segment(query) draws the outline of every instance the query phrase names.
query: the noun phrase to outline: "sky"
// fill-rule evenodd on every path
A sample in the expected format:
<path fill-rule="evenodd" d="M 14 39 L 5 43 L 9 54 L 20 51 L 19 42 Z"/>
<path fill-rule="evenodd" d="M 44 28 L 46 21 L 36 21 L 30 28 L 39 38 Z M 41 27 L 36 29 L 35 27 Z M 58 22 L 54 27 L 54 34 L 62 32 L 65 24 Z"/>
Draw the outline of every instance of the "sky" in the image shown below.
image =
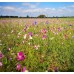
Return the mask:
<path fill-rule="evenodd" d="M 5 15 L 14 16 L 20 16 L 18 17 L 22 16 L 26 16 L 29 15 L 31 17 L 35 17 L 41 14 L 51 17 L 54 16 L 74 16 L 74 2 L 0 2 L 0 15 L 4 15 L 7 16 Z"/>

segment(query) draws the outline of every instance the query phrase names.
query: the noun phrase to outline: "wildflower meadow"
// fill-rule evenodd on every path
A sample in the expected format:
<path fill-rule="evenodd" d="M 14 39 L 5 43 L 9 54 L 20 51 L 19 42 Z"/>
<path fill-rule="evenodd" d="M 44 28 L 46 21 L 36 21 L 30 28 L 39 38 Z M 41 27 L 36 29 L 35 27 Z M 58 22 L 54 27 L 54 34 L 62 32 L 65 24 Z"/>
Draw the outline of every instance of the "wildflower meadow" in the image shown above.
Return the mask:
<path fill-rule="evenodd" d="M 74 18 L 1 18 L 0 21 L 0 72 L 69 72 L 74 71 Z"/>

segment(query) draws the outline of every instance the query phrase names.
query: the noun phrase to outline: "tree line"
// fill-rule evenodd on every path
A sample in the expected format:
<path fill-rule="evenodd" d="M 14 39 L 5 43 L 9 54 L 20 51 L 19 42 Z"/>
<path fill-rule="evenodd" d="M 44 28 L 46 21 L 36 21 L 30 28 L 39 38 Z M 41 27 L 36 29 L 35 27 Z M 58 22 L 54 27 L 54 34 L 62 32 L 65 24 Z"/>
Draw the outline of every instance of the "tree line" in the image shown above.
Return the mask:
<path fill-rule="evenodd" d="M 36 17 L 31 17 L 28 15 L 25 17 L 23 17 L 19 16 L 21 17 L 15 16 L 2 16 L 1 14 L 0 18 L 65 18 L 70 17 L 74 17 L 74 16 L 65 16 L 57 17 L 59 16 L 48 17 L 44 15 L 40 15 Z"/>

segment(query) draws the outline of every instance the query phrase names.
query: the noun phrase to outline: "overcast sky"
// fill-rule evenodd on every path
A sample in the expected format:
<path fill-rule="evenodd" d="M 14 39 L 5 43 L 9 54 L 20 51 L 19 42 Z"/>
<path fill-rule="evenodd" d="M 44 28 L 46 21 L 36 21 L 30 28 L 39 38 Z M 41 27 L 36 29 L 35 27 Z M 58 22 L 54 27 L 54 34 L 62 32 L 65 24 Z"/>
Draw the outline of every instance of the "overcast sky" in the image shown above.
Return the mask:
<path fill-rule="evenodd" d="M 74 16 L 74 2 L 0 2 L 0 15 L 4 15 L 19 16 L 27 16 L 27 15 L 35 17 L 33 16 L 39 16 L 37 15 L 43 14 L 47 16 Z"/>

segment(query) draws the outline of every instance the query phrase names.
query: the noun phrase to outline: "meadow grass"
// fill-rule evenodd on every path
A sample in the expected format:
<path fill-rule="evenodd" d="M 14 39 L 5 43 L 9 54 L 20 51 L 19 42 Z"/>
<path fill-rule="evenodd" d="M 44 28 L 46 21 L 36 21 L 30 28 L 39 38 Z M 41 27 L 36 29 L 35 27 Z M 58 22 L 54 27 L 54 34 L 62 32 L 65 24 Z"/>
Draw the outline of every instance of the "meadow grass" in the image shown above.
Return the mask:
<path fill-rule="evenodd" d="M 27 67 L 26 68 L 25 72 L 27 70 L 31 72 L 35 72 L 56 71 L 74 71 L 74 18 L 55 18 L 37 19 L 28 19 L 12 18 L 8 19 L 7 18 L 3 19 L 0 19 L 0 54 L 3 56 L 0 56 L 0 71 L 9 72 L 13 72 L 22 71 L 23 67 Z M 21 52 L 22 51 L 26 57 L 22 60 L 20 62 L 17 58 L 19 52 Z M 18 68 L 17 68 L 17 64 L 19 64 L 22 66 Z"/>

